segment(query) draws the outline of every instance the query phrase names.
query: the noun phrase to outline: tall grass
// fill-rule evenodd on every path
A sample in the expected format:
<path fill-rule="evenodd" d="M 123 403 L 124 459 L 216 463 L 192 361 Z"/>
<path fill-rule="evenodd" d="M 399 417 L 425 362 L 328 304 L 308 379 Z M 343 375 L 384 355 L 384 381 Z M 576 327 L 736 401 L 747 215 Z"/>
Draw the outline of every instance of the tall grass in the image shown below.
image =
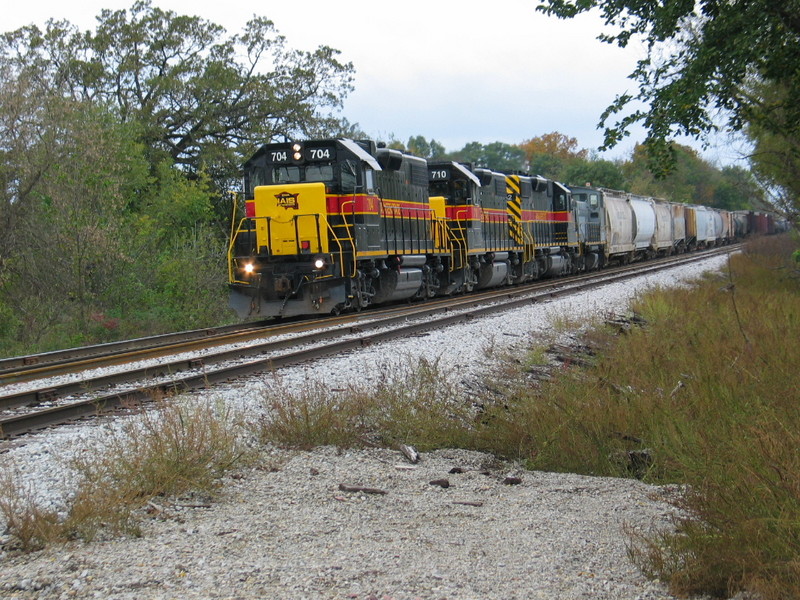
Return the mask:
<path fill-rule="evenodd" d="M 15 538 L 20 549 L 28 551 L 72 539 L 92 540 L 98 536 L 112 534 L 140 535 L 140 509 L 155 497 L 180 495 L 189 491 L 212 492 L 222 474 L 246 457 L 247 453 L 242 437 L 243 427 L 226 407 L 194 403 L 163 402 L 156 410 L 149 410 L 126 424 L 120 432 L 111 436 L 105 447 L 95 454 L 74 460 L 71 465 L 78 473 L 80 483 L 63 511 L 40 508 L 30 487 L 8 469 L 0 478 L 0 513 L 4 517 L 8 532 Z"/>
<path fill-rule="evenodd" d="M 677 522 L 677 532 L 639 543 L 634 555 L 645 570 L 669 582 L 675 593 L 687 595 L 702 593 L 723 597 L 742 588 L 759 593 L 766 599 L 800 597 L 800 347 L 800 274 L 789 259 L 795 244 L 788 239 L 771 238 L 751 244 L 745 254 L 732 256 L 725 271 L 690 288 L 657 291 L 641 297 L 633 308 L 648 324 L 610 342 L 611 333 L 595 332 L 597 346 L 605 348 L 591 369 L 565 371 L 533 392 L 521 386 L 494 418 L 503 422 L 499 453 L 517 453 L 535 468 L 617 475 L 634 472 L 656 483 L 677 482 L 687 485 L 680 502 L 686 516 Z M 646 470 L 629 459 L 637 452 L 647 452 Z"/>

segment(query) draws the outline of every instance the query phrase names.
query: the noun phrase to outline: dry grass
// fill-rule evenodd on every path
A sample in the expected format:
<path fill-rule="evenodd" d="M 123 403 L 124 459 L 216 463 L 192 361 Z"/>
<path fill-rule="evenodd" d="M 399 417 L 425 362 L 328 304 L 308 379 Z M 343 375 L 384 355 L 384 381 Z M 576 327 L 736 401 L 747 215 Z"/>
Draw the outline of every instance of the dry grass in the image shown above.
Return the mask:
<path fill-rule="evenodd" d="M 582 368 L 555 367 L 549 379 L 527 380 L 526 371 L 545 362 L 541 344 L 511 360 L 505 355 L 496 381 L 485 381 L 486 397 L 466 397 L 455 375 L 411 356 L 387 368 L 385 376 L 339 390 L 317 383 L 297 394 L 278 385 L 265 398 L 266 415 L 256 427 L 262 441 L 301 449 L 330 444 L 345 447 L 410 444 L 422 450 L 448 446 L 474 449 L 525 462 L 531 468 L 602 475 L 637 476 L 655 483 L 681 483 L 687 491 L 679 500 L 684 516 L 673 531 L 635 542 L 631 554 L 645 572 L 668 582 L 676 595 L 706 594 L 725 597 L 743 588 L 762 595 L 763 600 L 800 597 L 800 343 L 800 274 L 790 257 L 797 244 L 788 237 L 775 237 L 752 243 L 747 252 L 731 258 L 728 270 L 688 288 L 657 291 L 640 297 L 633 308 L 646 325 L 625 330 L 597 327 L 588 337 L 597 354 Z M 162 419 L 145 419 L 98 464 L 81 465 L 85 482 L 64 521 L 34 507 L 23 490 L 0 494 L 0 507 L 21 543 L 34 547 L 62 526 L 66 535 L 90 538 L 104 527 L 136 534 L 137 523 L 130 510 L 152 496 L 175 494 L 191 487 L 212 488 L 217 475 L 243 454 L 225 419 L 200 418 L 177 411 Z M 110 515 L 101 511 L 108 505 L 126 507 Z"/>
<path fill-rule="evenodd" d="M 640 544 L 635 556 L 645 570 L 669 582 L 675 594 L 707 594 L 723 597 L 743 588 L 755 591 L 766 599 L 800 597 L 800 373 L 800 279 L 790 257 L 795 244 L 785 237 L 757 241 L 744 255 L 732 257 L 724 275 L 706 279 L 692 288 L 655 292 L 640 298 L 634 308 L 648 323 L 617 338 L 610 332 L 595 332 L 597 346 L 605 349 L 592 368 L 566 371 L 534 390 L 520 387 L 496 418 L 503 420 L 505 435 L 496 451 L 517 454 L 535 468 L 618 475 L 634 473 L 656 483 L 680 482 L 690 491 L 680 501 L 687 517 L 677 522 L 677 531 Z M 649 461 L 644 465 L 629 460 L 644 451 Z"/>
<path fill-rule="evenodd" d="M 154 497 L 179 495 L 190 490 L 212 492 L 221 474 L 245 458 L 247 452 L 242 443 L 242 426 L 222 405 L 212 406 L 196 403 L 162 402 L 157 410 L 148 410 L 126 424 L 120 432 L 111 436 L 105 448 L 98 452 L 77 460 L 71 465 L 78 472 L 80 484 L 62 514 L 39 508 L 29 488 L 10 472 L 6 472 L 0 494 L 0 510 L 6 522 L 8 530 L 23 551 L 36 550 L 49 544 L 74 539 L 91 540 L 101 535 L 140 535 L 140 514 L 138 510 Z"/>
<path fill-rule="evenodd" d="M 322 445 L 335 445 L 341 447 L 391 446 L 402 443 L 415 445 L 421 450 L 438 447 L 459 447 L 466 443 L 473 410 L 465 405 L 458 386 L 440 371 L 436 364 L 411 359 L 399 362 L 387 371 L 392 375 L 382 377 L 376 383 L 356 385 L 336 390 L 320 382 L 312 382 L 298 393 L 288 390 L 278 383 L 266 397 L 266 415 L 259 424 L 259 435 L 263 441 L 287 447 L 306 448 Z"/>
<path fill-rule="evenodd" d="M 40 549 L 50 543 L 65 540 L 65 533 L 57 511 L 42 508 L 37 501 L 31 487 L 23 482 L 19 472 L 7 470 L 0 473 L 0 512 L 3 516 L 6 523 L 6 531 L 12 535 L 19 547 L 24 551 L 32 551 Z"/>

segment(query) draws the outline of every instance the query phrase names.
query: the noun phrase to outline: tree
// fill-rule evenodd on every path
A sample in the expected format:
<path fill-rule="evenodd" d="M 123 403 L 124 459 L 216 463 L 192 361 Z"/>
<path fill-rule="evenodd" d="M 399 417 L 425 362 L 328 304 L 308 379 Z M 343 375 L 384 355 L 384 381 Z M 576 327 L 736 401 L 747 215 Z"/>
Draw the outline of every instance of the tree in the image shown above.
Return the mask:
<path fill-rule="evenodd" d="M 557 157 L 564 160 L 576 158 L 586 158 L 588 154 L 587 149 L 578 149 L 578 142 L 576 138 L 567 136 L 559 132 L 552 132 L 523 141 L 520 145 L 529 161 L 531 161 L 535 155 L 544 154 Z"/>
<path fill-rule="evenodd" d="M 446 150 L 440 143 L 433 139 L 428 142 L 424 136 L 419 135 L 410 137 L 406 146 L 408 151 L 413 155 L 432 160 L 437 160 L 441 158 L 446 154 Z"/>
<path fill-rule="evenodd" d="M 557 180 L 563 180 L 564 170 L 570 162 L 576 159 L 586 159 L 588 151 L 584 149 L 579 149 L 577 138 L 567 136 L 559 132 L 552 132 L 523 141 L 519 146 L 525 155 L 529 172 Z"/>
<path fill-rule="evenodd" d="M 675 170 L 665 177 L 656 178 L 649 169 L 646 147 L 637 144 L 630 160 L 622 165 L 629 184 L 629 189 L 636 193 L 669 199 L 674 201 L 700 204 L 728 209 L 760 208 L 760 201 L 763 197 L 763 192 L 756 183 L 751 173 L 740 167 L 726 167 L 721 170 L 703 159 L 697 151 L 687 146 L 675 144 L 676 166 Z"/>
<path fill-rule="evenodd" d="M 101 11 L 96 32 L 81 33 L 69 23 L 49 21 L 44 31 L 33 25 L 5 34 L 0 45 L 0 59 L 8 77 L 30 77 L 49 82 L 52 93 L 113 108 L 122 121 L 139 123 L 139 139 L 149 151 L 151 164 L 158 165 L 166 156 L 191 174 L 205 168 L 217 182 L 236 175 L 243 157 L 249 155 L 258 145 L 276 138 L 287 139 L 336 128 L 338 122 L 330 116 L 351 89 L 353 66 L 337 61 L 338 51 L 324 45 L 311 52 L 290 49 L 271 21 L 257 17 L 247 23 L 242 34 L 223 39 L 224 28 L 197 17 L 183 16 L 151 6 L 149 0 L 139 0 L 129 10 Z"/>
<path fill-rule="evenodd" d="M 590 160 L 579 158 L 574 160 L 566 166 L 563 172 L 563 179 L 567 184 L 580 185 L 589 184 L 596 187 L 602 187 L 621 190 L 628 189 L 627 181 L 620 165 L 614 162 L 600 159 Z"/>
<path fill-rule="evenodd" d="M 565 159 L 555 155 L 543 153 L 537 153 L 532 155 L 528 161 L 528 170 L 531 174 L 540 176 L 560 181 L 565 178 L 562 176 L 567 163 Z"/>
<path fill-rule="evenodd" d="M 760 83 L 752 96 L 760 98 L 759 111 L 753 111 L 747 128 L 747 134 L 754 144 L 754 150 L 751 157 L 752 166 L 771 198 L 771 203 L 783 211 L 792 221 L 797 222 L 800 211 L 800 206 L 797 200 L 800 196 L 800 136 L 791 134 L 790 119 L 791 111 L 787 105 L 788 95 L 785 89 L 776 83 L 771 85 Z"/>
<path fill-rule="evenodd" d="M 739 166 L 728 166 L 723 168 L 720 174 L 720 180 L 714 191 L 713 206 L 727 210 L 762 209 L 767 207 L 764 201 L 764 191 L 755 178 L 752 172 Z"/>
<path fill-rule="evenodd" d="M 503 172 L 525 172 L 525 155 L 520 147 L 498 141 L 485 145 L 475 141 L 467 144 L 460 150 L 450 154 L 449 158 L 456 161 L 470 163 L 477 167 L 482 167 Z"/>
<path fill-rule="evenodd" d="M 214 222 L 221 188 L 238 175 L 241 159 L 265 141 L 296 136 L 357 135 L 357 127 L 332 116 L 351 87 L 352 65 L 339 63 L 336 51 L 323 46 L 312 52 L 292 51 L 266 18 L 253 18 L 240 35 L 225 38 L 223 28 L 196 17 L 184 17 L 137 1 L 129 11 L 102 11 L 95 31 L 82 33 L 67 22 L 49 21 L 42 30 L 32 25 L 0 36 L 0 352 L 26 352 L 165 331 L 179 327 L 206 326 L 225 319 L 225 227 L 219 230 Z M 230 209 L 216 215 L 229 219 Z"/>
<path fill-rule="evenodd" d="M 631 125 L 641 122 L 648 133 L 644 142 L 647 147 L 650 167 L 660 175 L 666 174 L 675 163 L 675 152 L 671 142 L 677 134 L 702 139 L 723 124 L 737 132 L 760 114 L 759 97 L 751 95 L 753 78 L 780 86 L 786 93 L 783 107 L 782 132 L 773 124 L 765 126 L 774 134 L 797 139 L 800 125 L 800 0 L 773 1 L 769 0 L 729 1 L 714 0 L 655 2 L 648 0 L 541 0 L 537 10 L 564 19 L 597 8 L 601 11 L 607 25 L 617 29 L 613 33 L 601 34 L 598 39 L 625 47 L 633 37 L 645 38 L 647 53 L 630 76 L 639 82 L 638 95 L 620 94 L 602 115 L 600 125 L 605 128 L 604 150 L 612 147 L 628 134 Z M 623 113 L 632 102 L 641 103 L 643 107 Z M 619 119 L 610 126 L 609 121 L 615 117 Z"/>
<path fill-rule="evenodd" d="M 14 172 L 15 165 L 20 165 L 21 178 L 7 190 L 3 205 L 6 214 L 12 214 L 13 233 L 0 249 L 0 306 L 10 307 L 16 323 L 16 331 L 8 331 L 29 343 L 35 343 L 45 336 L 60 337 L 81 344 L 80 334 L 91 313 L 102 307 L 115 273 L 126 265 L 126 257 L 123 248 L 128 235 L 124 226 L 124 212 L 129 198 L 149 184 L 148 171 L 142 147 L 133 140 L 130 127 L 118 123 L 114 116 L 85 102 L 45 97 L 40 110 L 27 114 L 32 127 L 21 136 L 16 137 L 14 150 L 5 154 L 4 173 Z M 0 112 L 5 117 L 7 105 Z"/>

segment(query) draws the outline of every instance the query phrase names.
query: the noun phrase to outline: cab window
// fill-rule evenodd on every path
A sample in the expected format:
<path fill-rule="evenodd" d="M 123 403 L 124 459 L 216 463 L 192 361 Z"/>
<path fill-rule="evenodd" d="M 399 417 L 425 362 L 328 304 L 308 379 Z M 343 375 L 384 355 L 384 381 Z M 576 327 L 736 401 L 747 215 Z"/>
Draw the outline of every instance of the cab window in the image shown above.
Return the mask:
<path fill-rule="evenodd" d="M 355 192 L 357 183 L 357 173 L 355 164 L 351 160 L 346 160 L 340 163 L 341 191 L 343 193 L 350 193 Z"/>
<path fill-rule="evenodd" d="M 375 182 L 374 173 L 372 169 L 367 168 L 365 171 L 365 188 L 368 193 L 375 193 Z"/>
<path fill-rule="evenodd" d="M 273 183 L 279 184 L 280 183 L 297 183 L 301 181 L 300 167 L 296 166 L 282 166 L 273 168 Z"/>
<path fill-rule="evenodd" d="M 567 210 L 567 198 L 565 193 L 559 191 L 555 194 L 554 201 L 554 207 L 553 207 L 555 211 L 563 211 Z"/>
<path fill-rule="evenodd" d="M 244 180 L 246 199 L 253 199 L 255 187 L 269 184 L 266 175 L 266 170 L 262 167 L 255 167 L 244 173 Z"/>
<path fill-rule="evenodd" d="M 334 168 L 330 165 L 323 164 L 319 165 L 310 165 L 305 167 L 305 173 L 304 182 L 330 182 L 334 180 Z"/>

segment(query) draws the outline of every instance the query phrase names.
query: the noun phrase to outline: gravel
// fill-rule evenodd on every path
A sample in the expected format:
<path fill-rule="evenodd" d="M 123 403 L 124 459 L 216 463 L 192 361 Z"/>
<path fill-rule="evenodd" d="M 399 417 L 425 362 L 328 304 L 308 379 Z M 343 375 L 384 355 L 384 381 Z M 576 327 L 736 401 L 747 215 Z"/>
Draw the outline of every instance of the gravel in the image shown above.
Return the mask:
<path fill-rule="evenodd" d="M 479 453 L 450 449 L 424 454 L 419 464 L 411 466 L 399 452 L 378 449 L 340 453 L 330 447 L 307 452 L 271 449 L 270 467 L 246 471 L 226 480 L 221 495 L 212 501 L 185 498 L 153 505 L 141 538 L 122 538 L 86 544 L 75 542 L 22 556 L 0 548 L 0 598 L 224 598 L 477 599 L 522 598 L 672 599 L 660 583 L 645 579 L 628 558 L 629 533 L 668 527 L 674 510 L 666 500 L 669 490 L 629 480 L 526 471 Z M 293 390 L 319 378 L 333 387 L 385 377 L 395 364 L 424 359 L 435 362 L 457 382 L 479 377 L 491 364 L 492 357 L 529 342 L 532 337 L 554 334 L 553 319 L 573 323 L 624 311 L 630 299 L 647 287 L 681 285 L 708 270 L 719 270 L 727 259 L 720 257 L 587 292 L 410 338 L 239 381 L 194 396 L 200 400 L 222 401 L 239 410 L 262 410 L 265 390 L 278 384 Z M 75 474 L 65 467 L 70 458 L 98 447 L 121 427 L 121 419 L 100 419 L 26 437 L 0 446 L 0 471 L 13 471 L 44 509 L 62 509 L 75 483 Z M 339 485 L 380 489 L 384 494 L 342 491 Z M 503 483 L 510 474 L 522 481 L 517 486 Z M 429 483 L 445 478 L 449 487 Z M 9 539 L 0 533 L 0 545 Z"/>

